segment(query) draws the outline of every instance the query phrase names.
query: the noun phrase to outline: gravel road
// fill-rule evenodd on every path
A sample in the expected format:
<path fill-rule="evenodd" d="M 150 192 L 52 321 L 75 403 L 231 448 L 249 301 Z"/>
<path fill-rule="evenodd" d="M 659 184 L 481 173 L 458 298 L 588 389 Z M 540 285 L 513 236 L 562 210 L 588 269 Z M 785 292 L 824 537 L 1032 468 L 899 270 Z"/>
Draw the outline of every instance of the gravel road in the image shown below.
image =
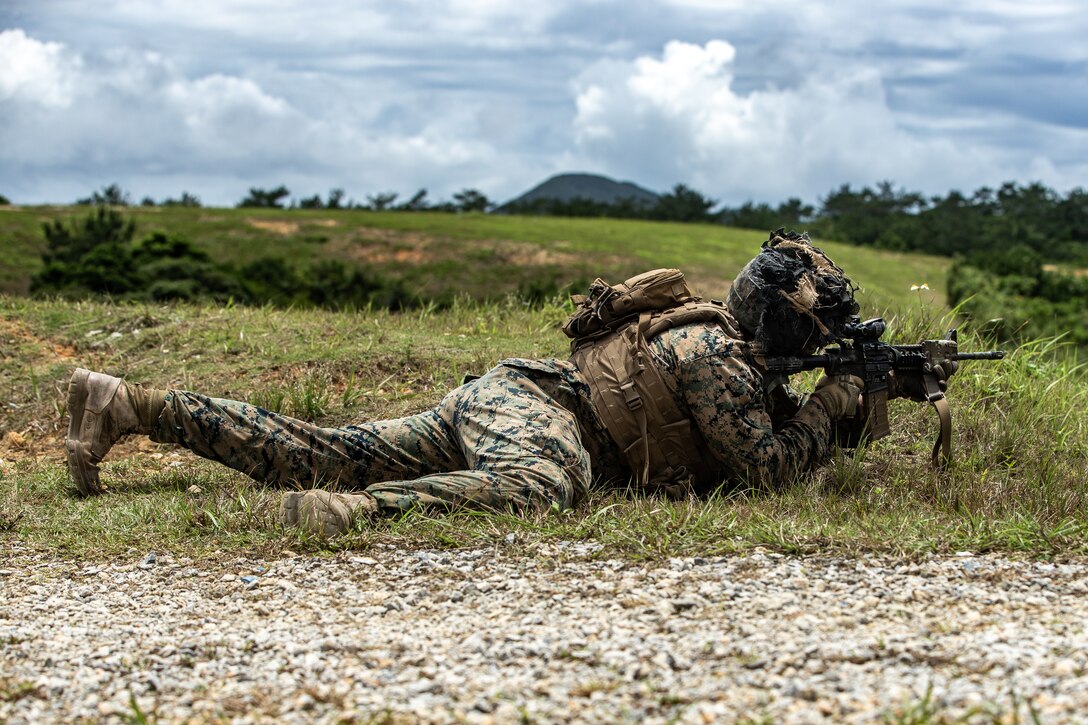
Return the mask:
<path fill-rule="evenodd" d="M 521 545 L 449 552 L 382 549 L 330 558 L 230 559 L 210 564 L 159 554 L 107 566 L 40 557 L 7 548 L 0 563 L 0 721 L 35 723 L 78 719 L 130 721 L 143 713 L 163 721 L 392 722 L 732 722 L 740 718 L 787 722 L 868 722 L 914 714 L 953 718 L 999 714 L 1005 721 L 1088 722 L 1088 563 L 1029 562 L 966 554 L 911 562 L 876 558 L 792 558 L 766 553 L 710 559 L 675 559 L 657 564 L 601 559 L 590 544 L 543 545 L 528 554 Z"/>

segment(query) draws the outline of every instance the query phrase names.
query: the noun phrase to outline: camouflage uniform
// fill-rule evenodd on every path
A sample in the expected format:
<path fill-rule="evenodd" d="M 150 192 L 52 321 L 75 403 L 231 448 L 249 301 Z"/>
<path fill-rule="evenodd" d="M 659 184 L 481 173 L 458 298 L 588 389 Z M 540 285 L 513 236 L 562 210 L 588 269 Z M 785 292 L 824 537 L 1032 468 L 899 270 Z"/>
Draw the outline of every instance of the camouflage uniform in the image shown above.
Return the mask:
<path fill-rule="evenodd" d="M 172 390 L 151 439 L 183 445 L 193 451 L 271 485 L 350 491 L 364 489 L 375 498 L 380 511 L 391 513 L 419 506 L 472 506 L 513 511 L 578 505 L 592 486 L 626 485 L 630 478 L 625 462 L 591 407 L 589 387 L 572 364 L 564 361 L 507 359 L 481 378 L 454 389 L 434 409 L 407 418 L 326 429 L 243 403 Z M 721 480 L 743 478 L 777 482 L 811 466 L 827 452 L 831 420 L 820 404 L 811 402 L 776 431 L 764 403 L 762 378 L 746 344 L 729 338 L 719 326 L 696 324 L 670 330 L 651 341 L 651 349 L 674 389 L 680 407 L 687 410 L 721 469 Z"/>
<path fill-rule="evenodd" d="M 674 396 L 681 410 L 687 410 L 695 427 L 705 441 L 711 455 L 720 465 L 720 480 L 747 481 L 773 486 L 787 481 L 821 461 L 828 452 L 832 420 L 822 405 L 810 398 L 793 417 L 780 422 L 772 419 L 758 363 L 749 344 L 731 338 L 717 325 L 695 324 L 668 330 L 648 342 L 651 350 L 666 379 L 674 382 Z"/>
<path fill-rule="evenodd" d="M 608 437 L 591 412 L 588 388 L 568 362 L 507 359 L 480 378 L 451 391 L 433 410 L 400 419 L 326 429 L 244 403 L 170 390 L 152 440 L 183 445 L 199 455 L 224 464 L 268 484 L 296 488 L 334 488 L 341 491 L 364 489 L 376 499 L 379 510 L 390 513 L 418 506 L 459 506 L 520 510 L 546 508 L 554 503 L 568 509 L 585 497 L 591 481 L 591 455 L 601 462 L 602 473 L 609 469 Z"/>

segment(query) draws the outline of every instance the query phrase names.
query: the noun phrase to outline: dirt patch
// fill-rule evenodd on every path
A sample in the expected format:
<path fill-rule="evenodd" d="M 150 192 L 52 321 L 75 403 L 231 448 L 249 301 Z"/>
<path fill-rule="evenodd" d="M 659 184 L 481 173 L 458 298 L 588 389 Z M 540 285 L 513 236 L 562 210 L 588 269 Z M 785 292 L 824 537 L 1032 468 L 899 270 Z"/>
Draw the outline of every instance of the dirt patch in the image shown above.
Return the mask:
<path fill-rule="evenodd" d="M 40 337 L 34 333 L 23 323 L 5 318 L 0 318 L 0 333 L 3 337 L 23 343 L 29 343 L 40 349 L 36 357 L 47 362 L 54 362 L 75 358 L 77 353 L 74 348 L 69 345 L 53 342 Z"/>
<path fill-rule="evenodd" d="M 390 230 L 364 227 L 356 230 L 350 238 L 334 243 L 336 251 L 350 259 L 368 264 L 421 264 L 429 260 L 440 257 L 441 242 L 439 238 L 416 232 L 402 232 Z"/>
<path fill-rule="evenodd" d="M 497 256 L 501 258 L 503 263 L 515 266 L 585 266 L 586 256 L 567 252 L 524 245 L 506 241 L 495 242 L 494 250 Z"/>
<path fill-rule="evenodd" d="M 249 218 L 245 220 L 250 226 L 264 231 L 268 231 L 281 236 L 289 236 L 298 232 L 301 226 L 296 222 L 268 220 L 261 220 Z"/>
<path fill-rule="evenodd" d="M 421 264 L 432 258 L 429 254 L 422 249 L 415 248 L 385 249 L 373 247 L 357 248 L 349 256 L 354 259 L 371 264 L 384 264 L 388 263 L 407 264 Z"/>
<path fill-rule="evenodd" d="M 350 239 L 340 242 L 338 251 L 348 258 L 370 264 L 421 264 L 443 259 L 472 257 L 486 263 L 523 267 L 540 267 L 544 266 L 580 268 L 585 267 L 587 260 L 585 255 L 508 240 L 483 239 L 479 240 L 451 240 L 422 233 L 364 227 L 356 230 Z M 616 258 L 610 256 L 600 260 L 603 265 L 612 265 Z"/>
<path fill-rule="evenodd" d="M 0 461 L 9 464 L 16 464 L 28 461 L 43 461 L 66 466 L 66 454 L 65 441 L 68 418 L 64 417 L 57 420 L 57 429 L 43 433 L 39 430 L 40 426 L 31 426 L 19 431 L 9 431 L 0 441 Z M 116 462 L 151 453 L 160 453 L 154 458 L 162 458 L 161 452 L 171 450 L 177 447 L 167 444 L 158 444 L 143 436 L 130 435 L 123 438 L 111 448 L 105 460 L 107 463 Z M 0 465 L 0 474 L 4 473 Z"/>
<path fill-rule="evenodd" d="M 51 365 L 73 366 L 77 353 L 73 347 L 46 339 L 36 334 L 21 321 L 0 317 L 0 357 L 13 353 L 19 361 L 21 371 L 12 378 L 12 394 L 17 402 L 9 401 L 13 406 L 4 410 L 5 415 L 0 417 L 0 459 L 15 461 L 31 458 L 63 459 L 63 441 L 57 438 L 61 427 L 67 423 L 56 417 L 64 396 L 59 384 L 44 373 Z M 39 375 L 37 382 L 32 383 L 30 371 L 36 371 Z"/>
<path fill-rule="evenodd" d="M 1088 269 L 1085 268 L 1075 269 L 1064 268 L 1053 264 L 1044 264 L 1042 267 L 1043 271 L 1050 273 L 1070 275 L 1074 277 L 1081 278 L 1088 277 Z"/>
<path fill-rule="evenodd" d="M 311 225 L 329 228 L 335 227 L 339 225 L 339 221 L 332 219 L 320 219 L 318 220 L 312 220 L 307 223 Z"/>

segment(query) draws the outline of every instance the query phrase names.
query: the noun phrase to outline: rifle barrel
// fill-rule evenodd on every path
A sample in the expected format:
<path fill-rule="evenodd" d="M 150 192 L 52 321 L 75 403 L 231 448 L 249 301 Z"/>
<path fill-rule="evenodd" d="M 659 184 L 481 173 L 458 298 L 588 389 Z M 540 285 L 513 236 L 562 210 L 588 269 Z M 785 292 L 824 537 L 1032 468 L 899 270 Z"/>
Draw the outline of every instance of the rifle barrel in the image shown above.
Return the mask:
<path fill-rule="evenodd" d="M 950 356 L 954 360 L 997 360 L 1005 358 L 1005 352 L 1000 350 L 994 351 L 975 352 L 963 353 L 956 353 Z"/>

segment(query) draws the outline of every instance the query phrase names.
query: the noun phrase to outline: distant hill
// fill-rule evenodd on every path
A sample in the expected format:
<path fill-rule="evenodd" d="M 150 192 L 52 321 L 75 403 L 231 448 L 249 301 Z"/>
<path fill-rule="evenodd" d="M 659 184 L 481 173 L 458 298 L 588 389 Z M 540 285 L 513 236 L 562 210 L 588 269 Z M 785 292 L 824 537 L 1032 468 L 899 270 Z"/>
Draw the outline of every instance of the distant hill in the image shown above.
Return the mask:
<path fill-rule="evenodd" d="M 568 173 L 554 176 L 516 198 L 505 203 L 500 209 L 532 202 L 543 199 L 552 199 L 567 202 L 580 198 L 603 204 L 614 204 L 623 199 L 632 199 L 637 206 L 652 206 L 657 203 L 659 195 L 629 182 L 619 182 L 600 175 L 577 173 Z"/>

